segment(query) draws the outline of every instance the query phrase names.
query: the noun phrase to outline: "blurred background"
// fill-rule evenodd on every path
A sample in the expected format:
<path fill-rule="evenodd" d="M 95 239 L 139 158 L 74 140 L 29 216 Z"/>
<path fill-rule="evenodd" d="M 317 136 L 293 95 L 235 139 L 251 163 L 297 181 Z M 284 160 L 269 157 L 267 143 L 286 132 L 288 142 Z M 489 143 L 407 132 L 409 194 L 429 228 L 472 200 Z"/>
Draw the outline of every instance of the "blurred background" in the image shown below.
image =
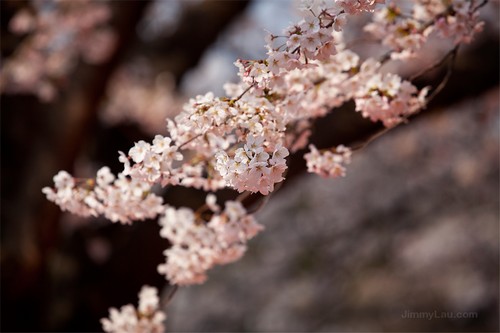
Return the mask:
<path fill-rule="evenodd" d="M 137 293 L 144 283 L 168 290 L 167 282 L 156 271 L 168 242 L 159 237 L 157 221 L 138 222 L 126 227 L 101 219 L 84 219 L 65 213 L 44 198 L 40 188 L 52 185 L 52 177 L 61 169 L 80 177 L 92 177 L 103 164 L 119 173 L 118 151 L 128 151 L 135 141 L 152 139 L 155 134 L 165 134 L 164 118 L 174 116 L 189 97 L 210 91 L 223 96 L 222 84 L 237 81 L 234 60 L 265 57 L 264 38 L 266 31 L 278 33 L 298 18 L 293 1 L 277 0 L 221 1 L 183 0 L 144 1 L 36 0 L 32 1 L 8 0 L 0 1 L 1 47 L 0 80 L 1 100 L 1 330 L 25 332 L 101 332 L 99 319 L 108 315 L 108 307 L 137 303 Z M 239 262 L 212 270 L 205 285 L 180 289 L 166 309 L 168 331 L 193 332 L 252 331 L 412 331 L 497 332 L 499 328 L 499 14 L 498 2 L 492 1 L 482 9 L 486 29 L 467 47 L 461 49 L 448 85 L 424 112 L 355 153 L 345 179 L 326 180 L 306 174 L 301 152 L 292 158 L 286 183 L 256 215 L 267 230 L 250 242 L 248 253 Z M 361 118 L 349 103 L 316 123 L 313 141 L 319 148 L 361 142 L 381 128 Z M 432 63 L 446 52 L 446 44 L 435 41 L 409 65 L 393 62 L 388 68 L 407 76 Z M 354 19 L 345 37 L 362 56 L 384 54 L 372 44 L 353 43 L 367 38 L 360 31 L 367 17 Z M 198 191 L 172 187 L 163 193 L 166 203 L 195 207 L 205 195 Z M 416 81 L 417 86 L 438 85 L 446 71 L 440 67 Z M 422 313 L 436 313 L 439 318 L 427 319 Z M 221 195 L 229 197 L 235 193 L 225 190 Z"/>

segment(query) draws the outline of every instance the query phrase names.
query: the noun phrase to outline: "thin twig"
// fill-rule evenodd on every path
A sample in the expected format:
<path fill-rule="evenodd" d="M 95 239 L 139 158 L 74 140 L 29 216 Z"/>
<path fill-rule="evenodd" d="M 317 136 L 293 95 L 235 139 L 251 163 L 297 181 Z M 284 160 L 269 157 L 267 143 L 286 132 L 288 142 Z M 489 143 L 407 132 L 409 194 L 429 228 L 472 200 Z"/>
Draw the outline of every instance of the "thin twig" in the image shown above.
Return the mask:
<path fill-rule="evenodd" d="M 366 141 L 356 146 L 352 147 L 351 148 L 352 151 L 355 151 L 360 150 L 365 148 L 372 142 L 389 131 L 395 127 L 387 127 L 382 130 L 369 137 Z"/>
<path fill-rule="evenodd" d="M 165 297 L 163 301 L 164 305 L 164 306 L 168 305 L 168 304 L 172 299 L 176 293 L 179 288 L 178 289 L 178 285 L 172 285 L 168 294 L 166 298 Z"/>
<path fill-rule="evenodd" d="M 391 55 L 393 52 L 394 51 L 389 51 L 387 52 L 380 57 L 379 61 L 381 65 L 385 64 L 387 61 L 391 60 Z"/>
<path fill-rule="evenodd" d="M 188 140 L 179 146 L 178 149 L 180 149 L 191 142 L 200 137 L 203 134 L 197 134 L 197 135 Z"/>
<path fill-rule="evenodd" d="M 445 76 L 441 82 L 427 99 L 426 104 L 430 102 L 435 98 L 437 94 L 439 94 L 446 85 L 450 78 L 453 71 L 453 69 L 457 54 L 459 48 L 458 44 L 453 50 L 449 63 L 448 62 L 447 72 Z"/>
<path fill-rule="evenodd" d="M 244 90 L 237 98 L 232 101 L 235 102 L 241 99 L 251 88 L 255 86 L 255 84 L 253 84 L 251 85 Z"/>
<path fill-rule="evenodd" d="M 454 57 L 457 51 L 458 47 L 458 45 L 451 50 L 442 58 L 431 66 L 426 68 L 415 74 L 409 78 L 409 81 L 412 81 L 426 73 L 430 71 L 439 67 L 447 61 L 450 57 Z"/>
<path fill-rule="evenodd" d="M 486 5 L 489 1 L 488 0 L 484 0 L 484 1 L 473 9 L 472 12 L 474 12 Z"/>

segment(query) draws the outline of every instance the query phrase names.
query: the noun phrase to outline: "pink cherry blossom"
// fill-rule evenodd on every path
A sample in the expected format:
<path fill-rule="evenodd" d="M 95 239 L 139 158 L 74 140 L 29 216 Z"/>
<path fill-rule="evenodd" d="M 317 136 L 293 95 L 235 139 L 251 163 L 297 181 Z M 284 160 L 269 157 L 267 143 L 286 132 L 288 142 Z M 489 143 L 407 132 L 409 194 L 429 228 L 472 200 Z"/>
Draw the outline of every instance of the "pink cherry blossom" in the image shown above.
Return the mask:
<path fill-rule="evenodd" d="M 328 177 L 335 178 L 340 176 L 345 178 L 346 172 L 345 166 L 351 162 L 351 150 L 343 145 L 337 146 L 334 150 L 321 152 L 313 145 L 309 145 L 310 152 L 304 155 L 307 163 L 308 172 L 316 173 L 323 177 L 328 178 Z"/>
<path fill-rule="evenodd" d="M 215 265 L 226 264 L 240 258 L 246 250 L 246 242 L 263 229 L 238 201 L 226 201 L 224 210 L 220 213 L 220 208 L 214 204 L 215 196 L 211 195 L 207 198 L 212 215 L 208 220 L 204 220 L 189 208 L 179 208 L 167 207 L 159 222 L 162 227 L 159 235 L 168 239 L 172 246 L 165 251 L 166 262 L 158 266 L 158 271 L 165 276 L 171 283 L 179 285 L 186 285 L 203 283 L 207 278 L 206 272 Z"/>
<path fill-rule="evenodd" d="M 110 333 L 163 333 L 165 329 L 164 323 L 166 316 L 164 312 L 160 310 L 160 303 L 157 289 L 153 287 L 143 286 L 139 294 L 139 305 L 137 309 L 131 304 L 123 306 L 119 310 L 115 308 L 110 308 L 109 313 L 110 317 L 101 319 L 101 323 L 104 331 Z"/>

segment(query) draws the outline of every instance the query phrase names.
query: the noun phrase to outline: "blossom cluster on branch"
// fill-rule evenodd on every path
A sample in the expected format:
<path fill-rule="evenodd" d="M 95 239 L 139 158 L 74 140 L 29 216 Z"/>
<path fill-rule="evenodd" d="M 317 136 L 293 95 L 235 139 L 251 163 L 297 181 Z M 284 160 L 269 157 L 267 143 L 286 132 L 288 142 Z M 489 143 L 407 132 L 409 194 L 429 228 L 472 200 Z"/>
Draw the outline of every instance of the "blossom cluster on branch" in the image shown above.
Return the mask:
<path fill-rule="evenodd" d="M 206 279 L 206 271 L 217 264 L 226 264 L 238 260 L 244 253 L 246 249 L 246 242 L 263 229 L 262 225 L 258 224 L 252 215 L 247 214 L 246 209 L 239 201 L 226 201 L 223 212 L 216 202 L 216 197 L 211 193 L 207 198 L 205 215 L 187 208 L 179 208 L 167 207 L 164 214 L 158 221 L 162 227 L 160 235 L 169 240 L 172 246 L 164 252 L 167 259 L 165 263 L 158 266 L 158 271 L 166 276 L 170 282 L 179 285 L 186 285 L 203 283 Z"/>
<path fill-rule="evenodd" d="M 346 174 L 346 170 L 345 166 L 351 162 L 351 158 L 352 150 L 342 145 L 340 145 L 333 149 L 321 153 L 313 144 L 309 145 L 310 152 L 303 156 L 307 163 L 307 170 L 310 172 L 315 173 L 323 177 L 328 178 L 344 177 Z"/>
<path fill-rule="evenodd" d="M 284 180 L 287 167 L 287 156 L 308 146 L 313 122 L 348 101 L 354 101 L 356 111 L 373 122 L 381 122 L 387 129 L 397 126 L 425 107 L 429 98 L 430 87 L 417 88 L 411 81 L 384 70 L 383 64 L 392 59 L 408 61 L 415 56 L 432 33 L 453 38 L 455 43 L 466 43 L 482 28 L 477 11 L 482 5 L 474 1 L 454 1 L 426 0 L 399 3 L 395 1 L 385 5 L 383 0 L 303 1 L 303 19 L 285 29 L 281 35 L 270 34 L 266 39 L 268 56 L 265 60 L 236 60 L 240 82 L 225 85 L 227 97 L 217 97 L 210 93 L 190 99 L 175 118 L 167 120 L 168 136 L 157 135 L 152 142 L 138 141 L 127 153 L 119 152 L 124 169 L 115 177 L 105 168 L 100 170 L 96 181 L 77 181 L 64 171 L 54 177 L 55 188 L 44 188 L 44 194 L 63 208 L 85 216 L 102 214 L 112 220 L 127 223 L 134 219 L 152 218 L 160 215 L 161 235 L 173 245 L 165 251 L 166 261 L 157 268 L 174 285 L 202 283 L 206 278 L 206 271 L 217 264 L 225 264 L 240 258 L 245 251 L 247 242 L 263 228 L 248 212 L 240 200 L 226 202 L 223 209 L 216 204 L 216 196 L 208 195 L 206 204 L 196 211 L 189 208 L 176 208 L 163 204 L 161 198 L 151 193 L 152 186 L 186 186 L 213 192 L 228 187 L 240 192 L 270 194 L 275 190 L 275 185 Z M 348 47 L 342 32 L 350 17 L 360 13 L 373 13 L 373 20 L 365 28 L 389 48 L 385 56 L 362 58 Z M 327 177 L 344 176 L 351 159 L 351 149 L 342 145 L 321 151 L 311 144 L 309 153 L 305 155 L 308 171 Z"/>
<path fill-rule="evenodd" d="M 397 6 L 397 2 L 392 3 L 374 14 L 373 22 L 365 26 L 365 30 L 369 32 L 383 44 L 392 50 L 391 55 L 392 59 L 402 59 L 414 57 L 433 32 L 437 32 L 441 37 L 452 38 L 455 44 L 470 43 L 474 35 L 482 30 L 484 23 L 479 20 L 479 13 L 477 9 L 480 5 L 478 1 L 470 0 L 455 0 L 451 1 L 433 0 L 427 1 L 415 1 L 406 14 L 401 6 Z"/>
<path fill-rule="evenodd" d="M 136 333 L 160 333 L 164 332 L 164 321 L 166 318 L 166 314 L 160 310 L 160 301 L 157 288 L 144 285 L 139 293 L 139 305 L 137 309 L 133 305 L 129 304 L 121 307 L 119 310 L 115 308 L 110 308 L 109 313 L 109 318 L 100 319 L 105 332 Z"/>
<path fill-rule="evenodd" d="M 85 179 L 81 180 L 75 179 L 67 172 L 61 171 L 54 177 L 55 189 L 48 187 L 43 188 L 43 193 L 46 194 L 47 198 L 59 205 L 62 209 L 81 216 L 97 216 L 101 214 L 113 222 L 120 222 L 124 224 L 130 224 L 134 220 L 142 220 L 155 217 L 159 214 L 163 212 L 163 199 L 155 194 L 150 192 L 150 187 L 145 183 L 135 179 L 126 178 L 124 174 L 120 173 L 117 178 L 111 173 L 109 167 L 103 167 L 97 173 L 96 179 Z"/>

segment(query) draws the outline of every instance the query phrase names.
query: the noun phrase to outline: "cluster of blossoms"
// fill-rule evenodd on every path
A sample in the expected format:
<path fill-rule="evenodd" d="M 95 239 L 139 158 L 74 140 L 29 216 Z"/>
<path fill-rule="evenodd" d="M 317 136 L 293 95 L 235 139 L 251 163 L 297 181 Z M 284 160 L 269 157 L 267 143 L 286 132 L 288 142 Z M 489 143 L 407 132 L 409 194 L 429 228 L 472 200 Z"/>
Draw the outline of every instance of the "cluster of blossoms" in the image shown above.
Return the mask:
<path fill-rule="evenodd" d="M 257 192 L 266 195 L 274 190 L 274 184 L 283 181 L 282 175 L 286 168 L 286 164 L 285 157 L 289 154 L 288 150 L 280 144 L 276 145 L 271 155 L 267 153 L 264 144 L 264 137 L 258 137 L 248 136 L 247 141 L 243 148 L 236 149 L 233 157 L 229 157 L 225 151 L 221 151 L 216 154 L 217 163 L 215 167 L 224 179 L 228 185 L 233 187 L 240 192 L 246 191 Z"/>
<path fill-rule="evenodd" d="M 158 182 L 163 178 L 168 178 L 174 170 L 173 166 L 173 162 L 182 160 L 183 156 L 178 150 L 178 146 L 172 144 L 172 140 L 168 137 L 164 137 L 160 135 L 156 135 L 151 145 L 143 140 L 136 143 L 129 151 L 127 157 L 120 151 L 120 161 L 125 164 L 123 174 L 132 176 L 133 179 L 138 179 L 144 183 L 151 184 Z M 135 165 L 131 166 L 129 158 L 133 161 Z"/>
<path fill-rule="evenodd" d="M 56 96 L 58 86 L 64 83 L 68 74 L 76 64 L 80 56 L 87 62 L 94 64 L 101 63 L 108 59 L 114 49 L 116 37 L 114 32 L 106 25 L 111 15 L 110 7 L 106 2 L 86 0 L 31 0 L 31 10 L 21 9 L 12 19 L 9 24 L 10 30 L 14 33 L 21 35 L 29 34 L 17 49 L 14 55 L 9 58 L 1 70 L 0 81 L 0 91 L 11 93 L 35 93 L 43 101 L 50 101 Z"/>
<path fill-rule="evenodd" d="M 137 309 L 131 304 L 122 306 L 120 310 L 114 308 L 110 308 L 109 313 L 109 319 L 105 318 L 101 319 L 102 326 L 104 331 L 110 333 L 161 333 L 165 331 L 164 322 L 167 316 L 163 311 L 159 310 L 160 302 L 157 289 L 153 287 L 143 286 L 139 294 L 139 305 Z"/>
<path fill-rule="evenodd" d="M 151 184 L 160 183 L 164 186 L 169 185 L 180 185 L 213 191 L 229 186 L 241 191 L 261 192 L 267 194 L 274 188 L 274 184 L 282 180 L 282 174 L 286 168 L 284 159 L 289 153 L 281 144 L 285 129 L 280 118 L 266 99 L 262 98 L 240 101 L 214 98 L 211 93 L 190 100 L 174 121 L 169 120 L 167 127 L 171 137 L 164 137 L 157 135 L 151 144 L 140 141 L 129 151 L 128 156 L 122 155 L 121 160 L 125 166 L 124 174 Z M 236 158 L 243 157 L 242 152 L 247 151 L 245 163 L 249 172 L 241 166 L 236 173 L 228 154 L 229 150 L 236 150 Z M 173 163 L 183 160 L 186 154 L 193 157 L 184 163 Z M 261 180 L 259 185 L 251 187 L 250 183 L 256 180 Z M 236 148 L 242 143 L 244 148 Z M 242 141 L 237 143 L 236 136 Z M 221 165 L 225 161 L 227 165 Z"/>
<path fill-rule="evenodd" d="M 418 50 L 420 50 L 423 45 L 432 31 L 432 26 L 423 21 L 412 16 L 403 15 L 400 8 L 393 3 L 376 13 L 375 13 L 373 22 L 365 26 L 365 30 L 373 35 L 376 39 L 381 40 L 382 44 L 388 47 L 392 50 L 391 57 L 394 59 L 404 59 L 414 56 Z"/>
<path fill-rule="evenodd" d="M 242 204 L 238 201 L 226 201 L 223 212 L 216 202 L 214 194 L 208 194 L 206 201 L 209 212 L 203 215 L 188 208 L 179 208 L 167 207 L 164 215 L 160 218 L 159 222 L 162 227 L 159 235 L 168 239 L 172 246 L 164 252 L 166 259 L 166 263 L 159 265 L 158 270 L 161 274 L 165 274 L 170 283 L 181 285 L 200 284 L 206 280 L 206 271 L 216 265 L 226 264 L 238 260 L 246 250 L 246 242 L 262 230 L 263 226 L 257 223 L 252 215 L 248 215 Z"/>
<path fill-rule="evenodd" d="M 140 181 L 128 178 L 123 174 L 119 174 L 117 179 L 111 172 L 108 167 L 103 167 L 97 173 L 96 180 L 88 179 L 81 181 L 76 180 L 68 173 L 64 171 L 60 171 L 54 178 L 55 188 L 45 187 L 42 190 L 49 200 L 54 202 L 59 205 L 62 209 L 81 216 L 98 216 L 100 213 L 113 222 L 120 222 L 124 224 L 129 224 L 134 220 L 142 220 L 155 217 L 163 211 L 163 199 L 155 194 L 149 192 L 150 188 L 144 183 Z"/>
<path fill-rule="evenodd" d="M 392 127 L 400 123 L 407 117 L 423 108 L 426 103 L 425 98 L 429 88 L 424 88 L 420 91 L 412 84 L 409 81 L 403 80 L 397 75 L 390 73 L 383 73 L 377 72 L 381 65 L 380 63 L 369 59 L 363 63 L 354 83 L 356 87 L 353 91 L 353 97 L 356 104 L 356 111 L 360 111 L 365 118 L 369 118 L 372 121 L 382 121 L 386 127 Z"/>
<path fill-rule="evenodd" d="M 315 173 L 323 177 L 328 178 L 345 177 L 346 173 L 345 165 L 350 164 L 352 151 L 347 147 L 340 145 L 333 149 L 322 152 L 318 151 L 316 147 L 313 144 L 309 145 L 310 152 L 304 155 L 307 164 L 307 168 L 309 172 Z"/>
<path fill-rule="evenodd" d="M 256 136 L 260 135 L 265 136 L 270 142 L 279 142 L 285 130 L 285 125 L 281 116 L 275 109 L 274 105 L 265 97 L 253 95 L 230 99 L 226 98 L 216 98 L 211 92 L 190 100 L 184 107 L 182 112 L 175 117 L 175 121 L 167 120 L 167 128 L 171 137 L 178 142 L 188 142 L 185 147 L 208 157 L 220 150 L 227 150 L 235 143 L 237 138 L 244 140 L 250 135 Z"/>
<path fill-rule="evenodd" d="M 300 70 L 296 69 L 280 75 L 280 82 L 273 85 L 273 91 L 278 96 L 285 96 L 287 97 L 276 101 L 276 109 L 282 112 L 288 123 L 299 120 L 312 119 L 323 116 L 333 108 L 341 105 L 345 102 L 352 99 L 356 104 L 356 111 L 360 111 L 364 117 L 369 118 L 373 121 L 381 121 L 387 128 L 398 124 L 409 115 L 414 113 L 425 107 L 425 97 L 429 88 L 419 90 L 411 82 L 404 80 L 396 74 L 381 72 L 382 63 L 370 57 L 361 63 L 358 55 L 349 50 L 341 50 L 335 55 L 330 57 L 329 61 L 314 62 L 314 65 Z"/>
<path fill-rule="evenodd" d="M 363 12 L 372 12 L 378 2 L 382 4 L 383 0 L 344 0 L 327 4 L 326 2 L 319 6 L 312 1 L 303 4 L 302 9 L 310 12 L 313 16 L 307 16 L 296 24 L 285 29 L 282 36 L 270 34 L 266 37 L 268 53 L 268 59 L 258 61 L 240 60 L 236 62 L 242 82 L 262 89 L 269 88 L 278 74 L 298 69 L 307 68 L 312 60 L 327 60 L 337 52 L 336 46 L 338 42 L 334 40 L 333 32 L 342 30 L 347 21 L 347 13 L 352 14 Z"/>
<path fill-rule="evenodd" d="M 336 1 L 329 6 L 312 4 L 305 5 L 306 17 L 297 24 L 284 29 L 284 36 L 269 35 L 267 39 L 268 59 L 259 61 L 241 60 L 236 62 L 241 80 L 239 87 L 229 86 L 226 92 L 231 96 L 237 96 L 243 91 L 245 86 L 251 85 L 251 96 L 262 96 L 272 102 L 274 109 L 281 117 L 288 128 L 307 127 L 307 123 L 316 118 L 323 116 L 333 108 L 341 105 L 350 99 L 356 102 L 356 111 L 360 111 L 363 116 L 375 121 L 381 121 L 386 127 L 394 127 L 410 115 L 425 107 L 425 98 L 429 88 L 420 90 L 411 83 L 392 73 L 385 73 L 381 70 L 382 62 L 370 58 L 362 61 L 357 54 L 346 48 L 341 31 L 346 19 L 346 14 L 374 10 L 380 1 Z M 287 142 L 299 143 L 293 150 L 302 148 L 307 144 L 307 140 L 294 140 L 291 136 L 306 133 L 302 131 L 293 133 L 286 132 Z M 285 38 L 281 45 L 275 46 L 279 40 Z"/>
<path fill-rule="evenodd" d="M 395 1 L 374 14 L 373 22 L 365 26 L 365 30 L 369 32 L 383 44 L 392 50 L 391 55 L 392 59 L 402 59 L 414 57 L 421 48 L 427 41 L 432 32 L 436 31 L 440 35 L 446 38 L 453 38 L 455 44 L 470 42 L 476 33 L 481 31 L 484 23 L 479 21 L 479 14 L 477 10 L 478 2 L 473 0 L 457 0 L 451 1 L 433 0 L 408 2 L 404 1 Z"/>
<path fill-rule="evenodd" d="M 478 1 L 472 0 L 469 1 L 465 0 L 453 0 L 446 16 L 442 15 L 436 22 L 436 27 L 441 35 L 448 38 L 449 37 L 453 38 L 455 44 L 466 43 L 470 43 L 472 40 L 475 34 L 482 31 L 484 24 L 485 23 L 479 20 Z"/>

